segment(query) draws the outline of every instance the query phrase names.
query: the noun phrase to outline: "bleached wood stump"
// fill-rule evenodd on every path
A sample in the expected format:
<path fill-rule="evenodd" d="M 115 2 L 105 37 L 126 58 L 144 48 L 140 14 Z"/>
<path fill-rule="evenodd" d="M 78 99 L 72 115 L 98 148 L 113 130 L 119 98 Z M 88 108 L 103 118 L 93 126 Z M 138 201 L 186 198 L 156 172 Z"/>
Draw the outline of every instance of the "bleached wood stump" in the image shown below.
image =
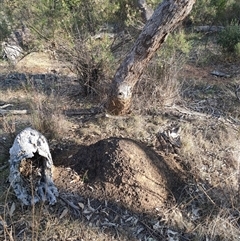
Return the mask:
<path fill-rule="evenodd" d="M 32 205 L 40 201 L 47 201 L 51 206 L 57 202 L 58 191 L 53 181 L 52 177 L 52 173 L 53 163 L 47 140 L 42 134 L 35 130 L 31 128 L 26 128 L 16 136 L 13 145 L 10 149 L 10 160 L 9 158 L 10 168 L 9 181 L 17 197 L 17 198 L 21 200 L 23 204 L 28 205 Z"/>

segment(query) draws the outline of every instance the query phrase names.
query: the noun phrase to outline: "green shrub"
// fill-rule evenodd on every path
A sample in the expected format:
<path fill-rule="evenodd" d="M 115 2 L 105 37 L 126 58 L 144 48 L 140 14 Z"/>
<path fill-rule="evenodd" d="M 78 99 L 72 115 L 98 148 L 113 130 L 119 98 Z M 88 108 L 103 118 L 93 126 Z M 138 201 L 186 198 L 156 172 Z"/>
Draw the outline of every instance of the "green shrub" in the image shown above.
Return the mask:
<path fill-rule="evenodd" d="M 200 1 L 196 1 L 190 14 L 188 18 L 190 21 L 196 25 L 225 25 L 230 22 L 234 19 L 238 18 L 239 16 L 240 11 L 239 0 L 202 0 Z"/>
<path fill-rule="evenodd" d="M 0 40 L 1 42 L 5 40 L 5 38 L 9 35 L 11 31 L 10 26 L 10 22 L 7 15 L 2 11 L 0 11 L 0 34 L 1 32 L 0 36 Z"/>
<path fill-rule="evenodd" d="M 163 46 L 164 49 L 169 51 L 169 55 L 173 55 L 172 54 L 174 51 L 180 54 L 183 54 L 188 55 L 190 51 L 191 47 L 191 43 L 188 41 L 187 36 L 185 32 L 185 31 L 180 29 L 180 30 L 173 32 L 175 33 L 169 34 L 169 35 L 166 41 L 165 46 Z"/>
<path fill-rule="evenodd" d="M 231 53 L 236 53 L 238 44 L 240 43 L 240 26 L 235 22 L 237 21 L 234 21 L 223 30 L 219 33 L 217 41 L 218 43 L 222 48 L 224 52 Z"/>

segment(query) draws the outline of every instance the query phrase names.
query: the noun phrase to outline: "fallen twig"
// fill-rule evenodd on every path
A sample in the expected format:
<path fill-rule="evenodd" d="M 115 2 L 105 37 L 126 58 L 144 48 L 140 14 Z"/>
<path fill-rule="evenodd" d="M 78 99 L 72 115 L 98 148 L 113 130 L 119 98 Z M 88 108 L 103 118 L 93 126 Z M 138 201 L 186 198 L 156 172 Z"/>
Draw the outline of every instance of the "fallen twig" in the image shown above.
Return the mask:
<path fill-rule="evenodd" d="M 230 78 L 231 76 L 231 75 L 218 71 L 215 70 L 210 73 L 215 76 L 220 77 Z"/>
<path fill-rule="evenodd" d="M 71 207 L 75 210 L 79 210 L 81 209 L 74 204 L 72 204 L 74 203 L 68 200 L 64 197 L 61 195 L 60 194 L 59 198 Z"/>
<path fill-rule="evenodd" d="M 189 110 L 185 108 L 175 105 L 174 106 L 166 107 L 166 109 L 168 109 L 178 112 L 182 114 L 193 116 L 195 116 L 207 118 L 211 117 L 211 115 L 199 112 L 193 111 L 194 110 Z"/>
<path fill-rule="evenodd" d="M 0 105 L 0 109 L 2 109 L 6 108 L 10 106 L 14 106 L 11 104 L 5 104 L 1 106 Z"/>

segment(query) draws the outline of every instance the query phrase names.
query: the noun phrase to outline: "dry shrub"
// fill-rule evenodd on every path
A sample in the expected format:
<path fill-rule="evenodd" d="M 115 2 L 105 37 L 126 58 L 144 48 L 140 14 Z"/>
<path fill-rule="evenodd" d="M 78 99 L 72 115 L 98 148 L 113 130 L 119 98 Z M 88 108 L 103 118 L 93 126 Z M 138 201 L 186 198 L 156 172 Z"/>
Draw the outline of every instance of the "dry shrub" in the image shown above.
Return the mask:
<path fill-rule="evenodd" d="M 198 119 L 200 120 L 195 120 L 190 124 L 185 123 L 182 129 L 182 142 L 181 155 L 188 166 L 191 166 L 191 175 L 205 186 L 207 193 L 216 204 L 220 206 L 231 207 L 237 204 L 237 199 L 239 184 L 239 177 L 238 179 L 239 171 L 239 155 L 240 151 L 238 143 L 239 133 L 224 123 L 215 119 Z"/>
<path fill-rule="evenodd" d="M 215 241 L 224 240 L 238 241 L 240 234 L 238 220 L 236 217 L 238 212 L 237 210 L 230 210 L 223 207 L 220 208 L 212 205 L 208 207 L 205 202 L 205 207 L 198 207 L 202 210 L 203 208 L 208 209 L 208 212 L 201 216 L 199 219 L 193 220 L 191 211 L 187 213 L 186 207 L 176 206 L 172 207 L 164 212 L 162 218 L 166 226 L 175 231 L 179 230 L 178 233 L 180 234 L 182 230 L 185 230 L 184 236 L 186 240 L 192 240 L 197 241 L 208 240 Z"/>
<path fill-rule="evenodd" d="M 49 95 L 38 91 L 34 88 L 30 90 L 27 90 L 27 94 L 29 99 L 30 111 L 31 115 L 30 120 L 31 126 L 46 136 L 46 138 L 54 139 L 63 138 L 67 132 L 69 125 L 66 119 L 63 114 L 64 106 L 64 97 L 53 93 Z"/>
<path fill-rule="evenodd" d="M 144 111 L 148 113 L 157 113 L 165 107 L 167 106 L 171 106 L 179 101 L 181 85 L 181 83 L 178 78 L 178 74 L 182 67 L 186 62 L 192 46 L 190 42 L 189 42 L 185 33 L 180 27 L 173 33 L 169 35 L 165 43 L 161 47 L 154 58 L 151 61 L 140 81 L 138 83 L 136 89 L 134 104 L 136 109 L 141 110 L 144 105 Z"/>
<path fill-rule="evenodd" d="M 202 223 L 197 226 L 196 233 L 199 238 L 199 239 L 196 240 L 201 240 L 204 238 L 207 240 L 217 241 L 220 240 L 225 240 L 238 241 L 240 236 L 240 233 L 237 221 L 234 216 L 234 213 L 229 213 L 229 210 L 224 209 L 220 209 L 222 210 L 214 217 L 207 217 L 204 223 Z"/>
<path fill-rule="evenodd" d="M 177 77 L 178 73 L 180 69 L 179 60 L 177 60 L 173 57 L 166 62 L 160 63 L 156 59 L 151 62 L 145 74 L 139 82 L 136 87 L 136 91 L 134 95 L 134 105 L 135 109 L 140 111 L 144 113 L 159 113 L 163 108 L 167 106 L 171 106 L 179 101 L 179 92 L 181 88 L 181 84 Z"/>
<path fill-rule="evenodd" d="M 109 70 L 113 71 L 109 63 L 113 64 L 112 57 L 110 51 L 110 43 L 106 36 L 106 38 L 102 40 L 92 40 L 90 36 L 86 40 L 80 39 L 75 39 L 73 44 L 71 45 L 67 43 L 65 44 L 60 44 L 58 50 L 59 59 L 61 59 L 61 61 L 70 63 L 71 71 L 77 75 L 77 80 L 79 83 L 81 88 L 79 91 L 79 95 L 86 97 L 94 97 L 95 102 L 105 98 L 108 92 L 109 86 Z M 95 42 L 98 41 L 98 43 Z"/>
<path fill-rule="evenodd" d="M 2 121 L 0 125 L 0 136 L 1 134 L 2 138 L 0 138 L 0 165 L 4 163 L 8 157 L 9 155 L 9 150 L 13 142 L 17 131 L 16 128 L 16 119 L 12 116 L 4 116 L 0 119 L 2 119 Z"/>

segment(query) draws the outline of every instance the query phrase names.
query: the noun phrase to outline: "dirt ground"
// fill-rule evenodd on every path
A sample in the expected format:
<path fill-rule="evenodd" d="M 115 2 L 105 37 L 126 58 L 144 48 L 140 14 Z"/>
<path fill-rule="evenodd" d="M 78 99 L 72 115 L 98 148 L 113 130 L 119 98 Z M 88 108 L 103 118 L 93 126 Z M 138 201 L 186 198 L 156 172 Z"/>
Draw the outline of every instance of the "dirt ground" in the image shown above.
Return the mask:
<path fill-rule="evenodd" d="M 69 142 L 67 144 L 61 143 L 53 148 L 53 158 L 55 167 L 54 176 L 57 187 L 62 191 L 67 192 L 72 190 L 83 196 L 104 200 L 108 199 L 135 211 L 142 211 L 150 213 L 160 207 L 165 205 L 170 200 L 177 200 L 185 183 L 186 171 L 180 163 L 181 157 L 173 151 L 171 155 L 165 155 L 167 151 L 160 148 L 156 149 L 159 145 L 158 141 L 151 148 L 145 143 L 129 137 L 129 139 L 116 137 L 106 134 L 105 137 L 99 134 L 97 139 L 92 138 L 85 140 L 79 145 Z M 16 71 L 20 73 L 27 73 L 37 77 L 36 81 L 42 81 L 39 73 L 50 75 L 44 81 L 49 81 L 44 84 L 51 87 L 51 83 L 55 84 L 54 73 L 66 76 L 75 76 L 68 72 L 67 66 L 59 66 L 59 62 L 53 59 L 46 53 L 32 53 L 19 62 L 16 67 Z M 190 79 L 197 79 L 202 83 L 212 85 L 219 81 L 219 83 L 229 81 L 229 78 L 218 78 L 210 73 L 214 70 L 220 70 L 227 73 L 230 71 L 234 76 L 239 76 L 239 69 L 233 65 L 229 66 L 215 65 L 202 68 L 190 64 L 186 64 L 180 73 L 180 77 Z M 2 88 L 9 88 L 11 84 L 17 88 L 22 85 L 17 77 L 10 80 L 10 84 L 4 85 L 6 78 L 1 82 Z M 70 87 L 70 81 L 64 77 L 66 79 L 61 83 L 65 89 L 76 89 L 76 86 Z M 79 138 L 79 133 L 70 132 L 69 137 Z M 81 119 L 73 117 L 73 121 L 76 123 Z M 1 66 L 4 71 L 6 72 L 6 66 Z M 41 62 L 36 60 L 41 58 Z M 198 96 L 193 97 L 198 100 Z"/>
<path fill-rule="evenodd" d="M 114 228 L 123 226 L 132 232 L 131 236 L 143 241 L 148 235 L 167 240 L 162 227 L 171 226 L 182 231 L 181 236 L 188 235 L 184 240 L 193 240 L 194 235 L 192 231 L 195 227 L 182 224 L 183 216 L 178 223 L 175 219 L 163 220 L 164 212 L 169 206 L 173 211 L 175 206 L 186 208 L 186 217 L 194 222 L 201 219 L 205 214 L 206 218 L 212 207 L 222 203 L 231 205 L 237 194 L 239 184 L 236 161 L 239 153 L 238 143 L 239 129 L 239 102 L 234 93 L 238 90 L 239 66 L 235 64 L 230 66 L 222 65 L 211 65 L 203 67 L 186 64 L 180 73 L 180 77 L 186 79 L 187 85 L 183 87 L 182 106 L 178 109 L 168 109 L 156 116 L 131 116 L 121 119 L 114 119 L 103 117 L 89 116 L 85 120 L 82 115 L 65 115 L 68 125 L 68 130 L 60 142 L 53 139 L 49 141 L 54 164 L 53 176 L 55 184 L 59 190 L 59 201 L 55 208 L 61 210 L 60 217 L 66 205 L 78 218 L 80 217 L 92 225 Z M 50 59 L 44 53 L 42 57 L 45 65 L 38 68 L 37 63 L 25 60 L 17 65 L 18 73 L 28 72 L 36 77 L 37 86 L 47 86 L 48 95 L 53 86 L 59 88 L 64 97 L 69 96 L 68 102 L 62 104 L 61 111 L 65 114 L 65 110 L 80 109 L 84 107 L 82 99 L 76 97 L 78 86 L 74 80 L 75 76 L 69 73 L 67 67 L 59 68 L 57 61 Z M 161 141 L 158 134 L 170 127 L 180 125 L 183 130 L 181 137 L 182 145 L 175 144 L 169 139 Z M 19 88 L 21 80 L 17 78 L 7 78 L 6 66 L 0 66 L 0 71 L 5 71 L 0 80 L 0 88 L 12 89 L 11 83 Z M 29 104 L 24 103 L 24 98 L 14 97 L 10 99 L 16 108 L 28 108 Z M 2 129 L 0 143 L 7 146 L 8 137 L 3 130 L 11 128 L 3 121 L 0 125 Z M 27 116 L 16 117 L 17 131 L 28 122 Z M 221 78 L 211 74 L 213 70 L 222 71 L 234 77 L 228 78 Z M 7 171 L 0 179 L 2 186 L 6 186 Z M 5 104 L 7 97 L 0 96 L 0 103 Z M 42 80 L 39 72 L 50 75 Z M 53 79 L 56 73 L 60 75 L 60 79 Z M 148 224 L 142 221 L 148 219 Z M 4 160 L 0 160 L 5 165 Z"/>
<path fill-rule="evenodd" d="M 176 199 L 179 195 L 184 183 L 183 174 L 176 163 L 174 165 L 174 160 L 169 161 L 158 154 L 150 148 L 142 144 L 130 139 L 120 138 L 107 138 L 88 146 L 76 146 L 73 151 L 69 146 L 69 150 L 55 151 L 53 155 L 55 167 L 54 174 L 55 182 L 61 191 L 73 191 L 83 196 L 102 200 L 106 200 L 117 203 L 124 206 L 128 209 L 136 212 L 153 213 L 158 209 L 166 205 L 166 203 Z"/>

